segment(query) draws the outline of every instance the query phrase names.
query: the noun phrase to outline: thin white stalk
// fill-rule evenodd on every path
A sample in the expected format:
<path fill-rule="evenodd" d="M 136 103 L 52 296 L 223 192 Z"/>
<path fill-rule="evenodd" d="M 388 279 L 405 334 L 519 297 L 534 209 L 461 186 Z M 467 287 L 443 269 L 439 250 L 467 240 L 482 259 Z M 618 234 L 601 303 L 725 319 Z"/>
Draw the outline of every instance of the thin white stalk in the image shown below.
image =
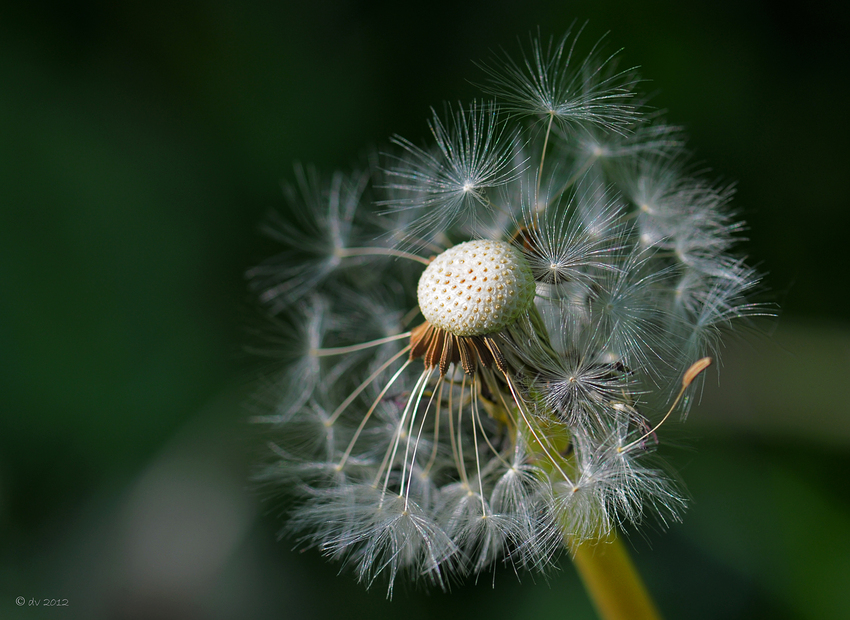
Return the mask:
<path fill-rule="evenodd" d="M 408 259 L 417 262 L 426 266 L 430 265 L 430 260 L 411 253 L 406 252 L 389 248 L 373 247 L 360 247 L 356 248 L 340 248 L 335 251 L 335 255 L 342 258 L 361 256 L 390 256 Z"/>
<path fill-rule="evenodd" d="M 401 340 L 410 336 L 410 331 L 404 333 L 386 337 L 354 345 L 331 348 L 310 349 L 310 355 L 316 357 L 320 357 L 341 355 L 356 352 L 398 340 Z"/>
<path fill-rule="evenodd" d="M 389 389 L 405 369 L 412 361 L 407 360 L 399 369 L 381 391 L 361 421 L 355 433 L 337 467 L 337 470 L 342 470 L 358 438 L 375 409 Z"/>
<path fill-rule="evenodd" d="M 326 427 L 333 425 L 341 414 L 368 385 L 372 383 L 380 374 L 396 360 L 410 350 L 413 345 L 408 345 L 383 364 L 351 393 L 336 409 L 325 423 Z"/>

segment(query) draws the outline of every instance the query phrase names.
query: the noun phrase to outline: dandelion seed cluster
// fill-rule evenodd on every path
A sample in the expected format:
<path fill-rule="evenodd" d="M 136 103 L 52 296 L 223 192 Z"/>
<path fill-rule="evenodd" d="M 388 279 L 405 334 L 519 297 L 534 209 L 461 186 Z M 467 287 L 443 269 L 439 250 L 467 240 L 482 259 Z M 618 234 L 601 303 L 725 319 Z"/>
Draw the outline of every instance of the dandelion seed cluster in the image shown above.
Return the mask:
<path fill-rule="evenodd" d="M 290 499 L 286 533 L 351 566 L 367 586 L 383 573 L 391 593 L 396 576 L 402 572 L 445 585 L 450 577 L 491 570 L 499 561 L 532 568 L 546 567 L 559 550 L 605 536 L 619 525 L 676 520 L 686 501 L 657 455 L 664 429 L 656 424 L 667 411 L 688 412 L 696 379 L 730 323 L 762 312 L 745 298 L 759 278 L 733 251 L 741 225 L 729 209 L 732 190 L 694 175 L 680 132 L 644 104 L 635 71 L 617 69 L 618 54 L 604 55 L 598 43 L 585 58 L 573 55 L 577 37 L 569 34 L 557 41 L 531 37 L 515 57 L 501 53 L 482 65 L 484 93 L 495 100 L 448 107 L 429 121 L 432 142 L 421 147 L 401 137 L 357 171 L 326 176 L 297 167 L 297 184 L 287 189 L 291 218 L 271 218 L 265 231 L 283 245 L 282 253 L 248 272 L 270 318 L 267 352 L 287 358 L 283 370 L 269 376 L 256 397 L 257 421 L 269 425 L 271 456 L 258 478 Z"/>

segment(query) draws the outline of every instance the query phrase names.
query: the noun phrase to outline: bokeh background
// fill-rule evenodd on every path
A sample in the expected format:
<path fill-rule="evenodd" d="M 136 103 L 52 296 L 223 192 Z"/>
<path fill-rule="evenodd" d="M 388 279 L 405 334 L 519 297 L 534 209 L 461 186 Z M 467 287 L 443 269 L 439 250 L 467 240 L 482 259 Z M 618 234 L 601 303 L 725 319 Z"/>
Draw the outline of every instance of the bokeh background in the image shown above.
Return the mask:
<path fill-rule="evenodd" d="M 749 223 L 747 253 L 765 272 L 781 315 L 759 333 L 728 343 L 720 384 L 708 386 L 703 405 L 674 434 L 680 447 L 667 451 L 694 499 L 682 525 L 629 537 L 635 560 L 667 618 L 850 618 L 850 278 L 848 274 L 850 135 L 848 130 L 850 5 L 753 2 L 472 0 L 424 3 L 342 0 L 303 2 L 165 1 L 0 3 L 0 618 L 322 619 L 327 618 L 593 618 L 592 609 L 568 560 L 545 577 L 498 571 L 494 578 L 455 585 L 448 594 L 411 585 L 387 603 L 381 586 L 368 593 L 337 567 L 277 539 L 280 507 L 260 500 L 247 481 L 264 442 L 249 425 L 243 403 L 261 369 L 242 349 L 254 310 L 242 273 L 276 249 L 257 232 L 268 210 L 285 208 L 278 182 L 292 178 L 292 162 L 313 163 L 325 171 L 348 166 L 369 146 L 382 144 L 395 132 L 417 141 L 425 136 L 429 106 L 476 96 L 477 61 L 537 28 L 559 36 L 572 22 L 588 20 L 583 49 L 610 30 L 609 49 L 624 47 L 624 62 L 638 66 L 671 122 L 687 126 L 691 146 L 718 178 L 738 181 L 737 206 Z M 68 599 L 65 609 L 30 606 L 30 600 Z"/>

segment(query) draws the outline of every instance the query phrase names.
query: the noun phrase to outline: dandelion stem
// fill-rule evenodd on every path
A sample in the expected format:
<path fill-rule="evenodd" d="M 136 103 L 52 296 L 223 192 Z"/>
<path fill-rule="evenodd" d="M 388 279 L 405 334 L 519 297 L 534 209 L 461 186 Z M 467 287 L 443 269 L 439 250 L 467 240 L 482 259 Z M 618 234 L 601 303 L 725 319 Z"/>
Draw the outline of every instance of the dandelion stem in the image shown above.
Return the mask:
<path fill-rule="evenodd" d="M 602 620 L 660 620 L 661 616 L 634 566 L 624 545 L 616 534 L 612 534 L 602 541 L 590 541 L 579 544 L 575 549 L 573 562 L 599 615 Z"/>
<path fill-rule="evenodd" d="M 544 441 L 537 433 L 528 416 L 527 418 L 523 405 L 523 401 L 519 397 L 513 385 L 510 375 L 503 373 L 520 414 L 524 421 L 528 429 L 541 448 L 548 459 L 568 484 L 573 484 L 570 478 L 563 470 L 547 448 L 547 445 L 551 446 L 548 439 Z"/>

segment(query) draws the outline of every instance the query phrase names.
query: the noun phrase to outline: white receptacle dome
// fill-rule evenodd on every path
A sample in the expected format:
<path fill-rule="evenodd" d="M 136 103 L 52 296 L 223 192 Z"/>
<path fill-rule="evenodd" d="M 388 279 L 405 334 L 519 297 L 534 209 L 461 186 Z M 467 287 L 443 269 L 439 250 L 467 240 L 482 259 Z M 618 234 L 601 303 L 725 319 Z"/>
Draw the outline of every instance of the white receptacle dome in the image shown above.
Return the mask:
<path fill-rule="evenodd" d="M 476 240 L 459 244 L 438 255 L 420 277 L 418 288 L 418 301 L 421 312 L 431 325 L 445 330 L 457 336 L 479 336 L 500 331 L 518 319 L 534 303 L 535 283 L 531 269 L 522 252 L 504 241 Z"/>

